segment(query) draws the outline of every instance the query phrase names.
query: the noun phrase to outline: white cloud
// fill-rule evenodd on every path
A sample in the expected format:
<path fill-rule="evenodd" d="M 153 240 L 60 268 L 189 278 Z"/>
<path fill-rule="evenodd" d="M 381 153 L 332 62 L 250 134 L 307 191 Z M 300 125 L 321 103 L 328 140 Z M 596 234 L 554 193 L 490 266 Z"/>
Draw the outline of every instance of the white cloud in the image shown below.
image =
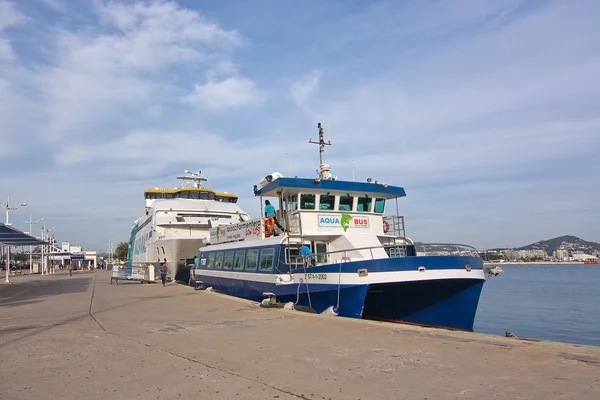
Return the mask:
<path fill-rule="evenodd" d="M 18 11 L 16 7 L 16 3 L 12 1 L 2 0 L 0 3 L 0 32 L 10 27 L 18 25 L 26 20 L 25 16 Z"/>
<path fill-rule="evenodd" d="M 219 70 L 223 80 L 200 88 L 217 97 L 220 105 L 244 106 L 252 102 L 258 92 L 255 83 L 249 79 L 231 75 L 231 50 L 243 42 L 236 31 L 224 29 L 195 11 L 184 8 L 171 1 L 126 4 L 111 1 L 105 4 L 97 3 L 96 11 L 102 18 L 96 26 L 87 22 L 81 29 L 49 28 L 48 42 L 38 45 L 51 56 L 49 62 L 21 68 L 20 73 L 0 72 L 10 83 L 10 93 L 19 97 L 23 92 L 23 87 L 27 86 L 27 97 L 38 102 L 37 117 L 25 134 L 31 139 L 57 143 L 67 140 L 85 140 L 97 142 L 118 134 L 122 130 L 153 122 L 157 119 L 130 119 L 131 115 L 138 113 L 149 116 L 163 114 L 156 111 L 177 105 L 178 100 L 190 85 L 184 77 L 189 74 L 206 74 Z M 11 56 L 4 43 L 0 41 L 0 56 Z M 14 24 L 17 19 L 12 18 L 3 24 Z M 7 126 L 9 136 L 16 127 Z"/>
<path fill-rule="evenodd" d="M 0 0 L 0 63 L 10 61 L 14 59 L 14 53 L 11 41 L 4 37 L 2 37 L 3 31 L 20 24 L 26 21 L 26 17 L 17 10 L 14 3 L 9 1 Z"/>
<path fill-rule="evenodd" d="M 230 77 L 220 81 L 210 81 L 202 85 L 196 84 L 192 93 L 183 97 L 182 100 L 191 104 L 200 106 L 207 109 L 214 110 L 220 110 L 248 106 L 258 106 L 263 104 L 264 98 L 257 88 L 254 82 L 245 78 Z"/>
<path fill-rule="evenodd" d="M 291 86 L 290 91 L 292 98 L 296 104 L 302 107 L 306 107 L 306 102 L 314 95 L 317 90 L 321 75 L 321 71 L 313 69 L 311 72 L 295 82 Z"/>

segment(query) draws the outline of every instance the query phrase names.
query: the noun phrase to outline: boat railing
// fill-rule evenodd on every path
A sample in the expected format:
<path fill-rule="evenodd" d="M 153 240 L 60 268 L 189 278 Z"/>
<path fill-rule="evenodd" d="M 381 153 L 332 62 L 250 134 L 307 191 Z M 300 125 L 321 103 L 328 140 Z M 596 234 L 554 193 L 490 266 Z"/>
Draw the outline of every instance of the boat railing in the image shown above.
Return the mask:
<path fill-rule="evenodd" d="M 433 255 L 452 256 L 461 255 L 466 256 L 481 257 L 477 251 L 474 247 L 467 245 L 462 244 L 446 243 L 418 243 L 418 242 L 414 244 L 418 256 L 429 256 Z"/>
<path fill-rule="evenodd" d="M 391 216 L 385 216 L 381 219 L 383 219 L 383 227 L 385 235 L 392 236 L 398 238 L 406 238 L 404 216 L 396 215 Z"/>
<path fill-rule="evenodd" d="M 378 249 L 385 251 L 388 246 L 380 245 L 379 246 L 375 246 L 337 250 L 322 253 L 318 253 L 314 255 L 316 262 L 315 266 L 362 260 L 368 260 L 384 258 L 381 253 L 377 254 L 373 252 Z M 292 256 L 290 260 L 290 266 L 292 270 L 300 269 L 304 268 L 304 262 L 302 256 Z M 406 247 L 409 245 L 394 245 L 390 247 L 400 248 L 404 248 L 403 254 L 406 254 Z"/>
<path fill-rule="evenodd" d="M 480 257 L 477 251 L 474 247 L 468 245 L 444 243 L 419 243 L 414 245 L 410 244 L 401 244 L 385 245 L 356 248 L 337 250 L 315 254 L 316 266 L 362 260 L 382 259 L 380 251 L 378 255 L 374 251 L 378 249 L 384 249 L 388 258 L 402 258 L 414 253 L 407 248 L 416 246 L 417 256 L 430 256 L 434 255 L 441 256 L 465 256 Z M 291 270 L 295 270 L 305 268 L 302 256 L 291 256 L 289 262 Z"/>

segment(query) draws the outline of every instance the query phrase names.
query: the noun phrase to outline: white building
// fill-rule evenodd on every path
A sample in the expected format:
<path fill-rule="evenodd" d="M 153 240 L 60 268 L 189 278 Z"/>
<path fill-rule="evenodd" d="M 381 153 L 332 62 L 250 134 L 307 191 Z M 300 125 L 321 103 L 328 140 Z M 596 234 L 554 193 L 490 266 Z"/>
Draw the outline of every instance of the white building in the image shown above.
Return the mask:
<path fill-rule="evenodd" d="M 65 266 L 71 262 L 76 269 L 81 269 L 85 268 L 89 269 L 93 268 L 97 268 L 97 255 L 96 251 L 83 251 L 81 246 L 72 245 L 68 242 L 61 242 L 61 252 L 55 252 L 50 254 L 50 259 L 53 265 L 59 264 Z"/>

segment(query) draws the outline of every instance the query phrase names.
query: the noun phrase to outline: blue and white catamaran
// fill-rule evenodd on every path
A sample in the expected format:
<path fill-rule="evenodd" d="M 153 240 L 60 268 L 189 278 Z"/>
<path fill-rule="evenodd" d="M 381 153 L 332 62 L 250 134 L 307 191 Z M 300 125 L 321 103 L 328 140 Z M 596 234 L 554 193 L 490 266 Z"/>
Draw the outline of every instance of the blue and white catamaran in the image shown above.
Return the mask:
<path fill-rule="evenodd" d="M 280 205 L 275 217 L 283 230 L 276 227 L 271 218 L 259 218 L 210 228 L 210 245 L 199 249 L 198 266 L 194 270 L 194 279 L 202 281 L 204 285 L 233 296 L 260 301 L 270 292 L 281 303 L 292 302 L 320 313 L 327 311 L 346 317 L 395 321 L 471 331 L 485 277 L 483 262 L 473 247 L 457 245 L 443 245 L 434 253 L 424 253 L 405 233 L 403 216 L 398 215 L 398 198 L 406 196 L 404 188 L 369 180 L 365 182 L 341 181 L 330 174 L 330 166 L 322 161 L 325 144 L 322 127 L 319 123 L 319 141 L 320 151 L 321 164 L 319 177 L 309 179 L 284 177 L 278 173 L 267 175 L 253 190 L 260 199 L 262 216 L 265 198 L 272 198 L 270 202 Z M 297 242 L 309 247 L 315 257 L 316 265 L 308 266 L 298 255 Z M 390 215 L 392 200 L 396 200 L 395 215 Z"/>

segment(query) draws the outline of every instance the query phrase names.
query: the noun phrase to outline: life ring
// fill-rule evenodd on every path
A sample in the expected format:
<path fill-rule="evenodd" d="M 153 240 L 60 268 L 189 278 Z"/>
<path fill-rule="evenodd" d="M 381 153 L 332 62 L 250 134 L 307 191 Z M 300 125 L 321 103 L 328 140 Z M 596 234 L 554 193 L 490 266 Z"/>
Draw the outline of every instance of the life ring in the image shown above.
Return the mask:
<path fill-rule="evenodd" d="M 383 232 L 385 233 L 389 232 L 390 226 L 388 222 L 384 220 L 383 223 Z"/>
<path fill-rule="evenodd" d="M 270 217 L 265 220 L 265 229 L 269 234 L 274 231 L 275 227 L 275 221 L 273 217 Z"/>

